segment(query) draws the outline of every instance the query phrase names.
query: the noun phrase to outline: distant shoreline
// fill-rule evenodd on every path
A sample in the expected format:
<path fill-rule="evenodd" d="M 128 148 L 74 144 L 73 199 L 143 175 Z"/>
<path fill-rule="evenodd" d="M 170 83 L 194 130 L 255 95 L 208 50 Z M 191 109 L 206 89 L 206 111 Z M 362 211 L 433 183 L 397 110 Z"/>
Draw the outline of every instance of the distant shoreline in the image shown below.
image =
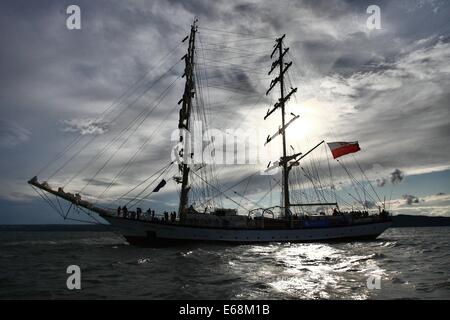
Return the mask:
<path fill-rule="evenodd" d="M 393 226 L 391 226 L 395 228 L 410 227 L 433 227 L 450 226 L 450 217 L 439 216 L 435 217 L 427 216 L 402 215 L 397 215 L 392 217 L 393 221 Z"/>
<path fill-rule="evenodd" d="M 114 230 L 111 226 L 107 225 L 100 225 L 66 224 L 37 224 L 33 225 L 0 225 L 0 232 L 16 232 L 20 231 L 41 232 L 113 232 Z"/>
<path fill-rule="evenodd" d="M 104 225 L 70 224 L 37 224 L 33 225 L 0 225 L 0 232 L 34 231 L 35 232 L 44 231 L 59 232 L 113 232 L 114 228 L 109 225 Z M 402 215 L 392 216 L 393 220 L 393 228 L 418 227 L 435 227 L 450 226 L 450 217 L 444 217 L 440 216 L 438 217 L 422 216 Z"/>

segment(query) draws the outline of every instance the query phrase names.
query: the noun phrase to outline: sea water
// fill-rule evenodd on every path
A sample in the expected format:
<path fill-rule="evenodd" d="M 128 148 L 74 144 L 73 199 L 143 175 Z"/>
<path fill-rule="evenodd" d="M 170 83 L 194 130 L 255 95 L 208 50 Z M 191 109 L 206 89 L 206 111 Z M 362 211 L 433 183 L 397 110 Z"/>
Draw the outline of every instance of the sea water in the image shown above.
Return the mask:
<path fill-rule="evenodd" d="M 389 229 L 375 241 L 344 243 L 276 243 L 253 245 L 190 244 L 163 248 L 142 248 L 128 245 L 121 236 L 108 232 L 0 232 L 0 299 L 270 299 L 450 299 L 450 227 L 429 228 L 407 228 Z M 68 290 L 66 283 L 69 276 L 66 272 L 69 265 L 80 266 L 81 290 Z"/>

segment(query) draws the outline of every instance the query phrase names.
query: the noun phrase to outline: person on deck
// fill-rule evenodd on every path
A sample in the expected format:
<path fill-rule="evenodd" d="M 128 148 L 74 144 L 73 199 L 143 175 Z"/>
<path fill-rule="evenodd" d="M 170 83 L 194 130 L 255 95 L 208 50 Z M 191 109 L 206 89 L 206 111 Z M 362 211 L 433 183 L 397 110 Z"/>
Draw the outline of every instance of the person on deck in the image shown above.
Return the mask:
<path fill-rule="evenodd" d="M 117 209 L 117 217 L 120 217 L 121 216 L 121 212 L 122 212 L 120 205 Z"/>
<path fill-rule="evenodd" d="M 123 212 L 123 216 L 124 218 L 128 218 L 128 210 L 126 206 L 123 206 L 122 210 Z"/>
<path fill-rule="evenodd" d="M 136 211 L 136 219 L 139 220 L 140 220 L 140 217 L 142 213 L 142 209 L 141 208 L 137 208 Z"/>
<path fill-rule="evenodd" d="M 169 219 L 168 213 L 166 210 L 164 213 L 164 220 L 166 223 Z"/>

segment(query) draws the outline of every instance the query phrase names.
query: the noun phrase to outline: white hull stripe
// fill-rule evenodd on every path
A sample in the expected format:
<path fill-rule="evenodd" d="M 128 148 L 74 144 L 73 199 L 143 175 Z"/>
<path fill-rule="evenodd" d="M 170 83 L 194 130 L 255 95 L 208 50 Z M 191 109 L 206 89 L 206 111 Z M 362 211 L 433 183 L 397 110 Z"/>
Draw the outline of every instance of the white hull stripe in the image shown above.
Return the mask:
<path fill-rule="evenodd" d="M 385 231 L 392 224 L 389 222 L 377 223 L 339 227 L 308 229 L 281 229 L 277 230 L 261 229 L 220 229 L 180 226 L 168 224 L 160 224 L 148 223 L 137 221 L 105 217 L 113 226 L 121 232 L 123 236 L 133 238 L 139 237 L 140 238 L 176 240 L 209 241 L 240 242 L 301 241 L 313 241 L 367 237 L 376 237 Z"/>

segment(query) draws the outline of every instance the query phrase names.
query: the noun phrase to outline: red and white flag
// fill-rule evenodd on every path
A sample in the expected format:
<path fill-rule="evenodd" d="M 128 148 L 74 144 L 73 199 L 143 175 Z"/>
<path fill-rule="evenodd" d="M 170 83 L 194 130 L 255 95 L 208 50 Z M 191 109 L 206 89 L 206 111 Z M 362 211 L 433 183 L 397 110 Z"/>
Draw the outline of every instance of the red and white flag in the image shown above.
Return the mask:
<path fill-rule="evenodd" d="M 357 152 L 361 150 L 357 141 L 355 142 L 335 142 L 327 143 L 331 151 L 334 158 L 335 159 L 344 155 Z"/>

